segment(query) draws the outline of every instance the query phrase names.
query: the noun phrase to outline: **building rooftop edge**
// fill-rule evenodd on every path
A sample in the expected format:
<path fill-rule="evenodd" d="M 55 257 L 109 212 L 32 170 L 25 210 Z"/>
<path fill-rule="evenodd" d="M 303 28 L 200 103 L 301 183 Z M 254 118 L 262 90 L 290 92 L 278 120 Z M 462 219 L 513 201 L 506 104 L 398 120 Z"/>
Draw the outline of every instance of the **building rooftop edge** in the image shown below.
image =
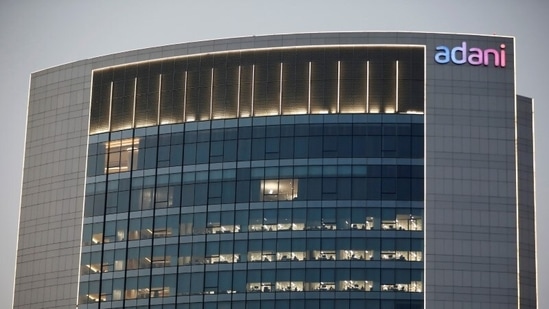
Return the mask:
<path fill-rule="evenodd" d="M 98 61 L 102 59 L 107 60 L 109 58 L 115 59 L 127 53 L 133 53 L 137 55 L 148 50 L 159 49 L 167 49 L 174 48 L 178 46 L 182 47 L 186 45 L 190 48 L 192 44 L 197 44 L 196 48 L 205 44 L 214 44 L 219 43 L 224 44 L 235 41 L 247 39 L 258 40 L 264 40 L 269 38 L 299 36 L 319 36 L 318 38 L 324 36 L 328 37 L 336 35 L 371 34 L 378 34 L 397 35 L 401 34 L 414 35 L 449 35 L 479 37 L 497 37 L 515 40 L 515 36 L 491 34 L 477 34 L 471 33 L 449 32 L 408 31 L 388 31 L 381 30 L 365 31 L 357 30 L 355 31 L 332 31 L 310 32 L 276 33 L 270 34 L 248 35 L 230 37 L 206 39 L 200 40 L 175 43 L 168 43 L 164 45 L 149 46 L 141 48 L 125 50 L 112 53 L 99 55 L 94 57 L 71 61 L 31 72 L 31 80 L 34 75 L 47 74 L 47 71 L 81 63 L 83 65 L 90 64 L 95 61 Z"/>

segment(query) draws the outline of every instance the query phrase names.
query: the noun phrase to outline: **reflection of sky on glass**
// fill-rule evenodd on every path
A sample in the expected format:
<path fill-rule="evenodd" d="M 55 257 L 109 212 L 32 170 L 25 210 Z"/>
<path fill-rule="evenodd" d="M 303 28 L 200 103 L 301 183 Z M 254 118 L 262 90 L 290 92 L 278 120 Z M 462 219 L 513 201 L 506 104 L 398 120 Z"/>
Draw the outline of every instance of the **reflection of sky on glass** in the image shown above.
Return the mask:
<path fill-rule="evenodd" d="M 304 1 L 300 2 L 282 0 L 269 3 L 249 1 L 231 2 L 196 1 L 190 4 L 180 1 L 163 1 L 173 7 L 162 9 L 147 1 L 83 2 L 60 0 L 55 2 L 23 1 L 3 1 L 0 5 L 0 87 L 1 99 L 0 126 L 3 142 L 0 153 L 0 189 L 3 211 L 0 221 L 3 230 L 0 275 L 0 285 L 7 287 L 13 284 L 17 227 L 29 76 L 31 72 L 73 61 L 127 50 L 167 44 L 218 38 L 277 33 L 332 31 L 404 30 L 514 35 L 517 39 L 517 86 L 519 94 L 534 97 L 536 101 L 537 172 L 538 204 L 538 239 L 549 237 L 549 226 L 542 223 L 549 221 L 549 210 L 542 202 L 549 199 L 549 192 L 543 189 L 549 186 L 549 164 L 540 159 L 549 157 L 549 140 L 542 134 L 549 131 L 549 122 L 542 120 L 549 115 L 547 84 L 549 79 L 543 72 L 549 71 L 549 62 L 544 61 L 549 44 L 545 37 L 549 22 L 545 15 L 549 10 L 549 3 L 541 0 L 525 2 L 515 1 L 463 1 L 453 7 L 447 3 L 441 10 L 441 1 L 432 0 L 416 1 L 397 0 L 391 1 L 349 1 L 338 5 L 333 2 Z M 549 263 L 547 259 L 539 258 L 539 291 L 549 291 Z M 4 300 L 0 309 L 11 308 L 12 288 L 0 289 L 0 299 Z M 549 297 L 540 292 L 540 308 L 549 308 Z M 549 256 L 549 247 L 539 246 L 538 257 Z"/>

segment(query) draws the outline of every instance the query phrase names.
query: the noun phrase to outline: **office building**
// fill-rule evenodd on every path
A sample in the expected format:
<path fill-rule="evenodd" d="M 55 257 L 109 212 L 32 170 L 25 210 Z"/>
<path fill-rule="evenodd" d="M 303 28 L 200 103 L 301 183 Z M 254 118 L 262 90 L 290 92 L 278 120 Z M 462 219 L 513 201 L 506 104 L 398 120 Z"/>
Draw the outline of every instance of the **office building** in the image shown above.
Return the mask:
<path fill-rule="evenodd" d="M 84 60 L 33 73 L 31 78 L 16 276 L 14 308 L 182 308 L 384 308 L 536 308 L 536 262 L 532 99 L 516 95 L 514 41 L 513 37 L 430 33 L 351 32 L 259 36 L 189 43 L 131 51 Z"/>

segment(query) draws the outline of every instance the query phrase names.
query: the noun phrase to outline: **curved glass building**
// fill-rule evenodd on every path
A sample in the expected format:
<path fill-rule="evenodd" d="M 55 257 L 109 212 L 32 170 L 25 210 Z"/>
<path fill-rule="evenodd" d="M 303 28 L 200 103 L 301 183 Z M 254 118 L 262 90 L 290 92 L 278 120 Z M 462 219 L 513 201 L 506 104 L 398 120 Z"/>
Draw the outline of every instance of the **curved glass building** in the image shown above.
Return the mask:
<path fill-rule="evenodd" d="M 532 100 L 515 94 L 514 39 L 510 37 L 447 34 L 358 32 L 261 36 L 182 44 L 128 52 L 81 61 L 32 74 L 14 308 L 208 308 L 384 308 L 536 308 L 535 219 L 533 163 Z"/>

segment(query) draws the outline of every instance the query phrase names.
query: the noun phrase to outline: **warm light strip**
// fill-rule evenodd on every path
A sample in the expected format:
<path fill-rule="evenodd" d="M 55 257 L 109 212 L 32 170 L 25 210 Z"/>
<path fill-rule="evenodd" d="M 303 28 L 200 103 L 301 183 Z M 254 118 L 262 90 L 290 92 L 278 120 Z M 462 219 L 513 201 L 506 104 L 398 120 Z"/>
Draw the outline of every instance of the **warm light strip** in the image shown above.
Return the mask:
<path fill-rule="evenodd" d="M 341 66 L 341 61 L 338 61 L 337 76 L 337 103 L 336 112 L 339 113 L 340 111 L 340 84 L 341 78 L 340 80 Z"/>
<path fill-rule="evenodd" d="M 112 129 L 111 123 L 112 121 L 112 112 L 113 94 L 113 81 L 111 81 L 110 88 L 109 108 L 108 126 L 110 132 Z"/>
<path fill-rule="evenodd" d="M 133 147 L 137 145 L 138 147 L 139 143 L 139 138 L 127 138 L 129 139 L 117 140 L 113 141 L 109 141 L 105 143 L 107 149 L 109 149 L 119 147 L 126 147 L 131 146 Z M 133 149 L 136 150 L 138 149 Z"/>
<path fill-rule="evenodd" d="M 205 55 L 213 55 L 225 53 L 227 54 L 232 53 L 239 53 L 253 51 L 285 50 L 292 49 L 324 48 L 343 48 L 366 47 L 397 47 L 416 48 L 420 47 L 424 49 L 425 45 L 413 44 L 320 44 L 318 45 L 287 46 L 240 49 L 202 52 L 203 53 L 195 53 L 187 55 L 182 55 L 166 57 L 149 60 L 145 60 L 115 65 L 94 69 L 92 72 L 131 65 L 146 63 L 153 63 L 167 60 L 187 58 L 198 57 Z"/>
<path fill-rule="evenodd" d="M 241 65 L 239 65 L 238 72 L 238 82 L 237 99 L 237 117 L 240 117 L 240 106 L 241 88 Z"/>
<path fill-rule="evenodd" d="M 370 63 L 368 60 L 366 63 L 366 113 L 369 113 L 369 91 L 370 73 Z"/>
<path fill-rule="evenodd" d="M 159 77 L 159 92 L 157 106 L 157 125 L 161 124 L 160 123 L 160 116 L 161 98 L 162 80 L 162 74 L 160 74 Z"/>
<path fill-rule="evenodd" d="M 251 109 L 250 116 L 254 116 L 254 97 L 255 79 L 255 64 L 253 64 L 252 67 L 252 81 L 251 98 Z"/>
<path fill-rule="evenodd" d="M 395 107 L 395 112 L 398 113 L 399 111 L 399 90 L 398 92 L 399 86 L 399 62 L 397 59 L 396 64 L 396 86 L 395 84 L 396 90 Z"/>
<path fill-rule="evenodd" d="M 183 121 L 186 121 L 186 111 L 187 87 L 187 81 L 188 73 L 189 72 L 185 71 L 184 78 L 184 90 L 183 107 Z"/>
<path fill-rule="evenodd" d="M 99 271 L 100 270 L 95 267 L 89 264 L 86 264 L 88 265 L 84 265 L 87 267 L 95 273 L 98 273 Z"/>
<path fill-rule="evenodd" d="M 307 114 L 310 114 L 311 112 L 311 84 L 312 68 L 312 64 L 310 61 L 308 67 L 309 68 L 308 73 L 308 103 Z"/>
<path fill-rule="evenodd" d="M 135 124 L 136 108 L 136 104 L 137 86 L 137 77 L 135 77 L 134 80 L 134 85 L 133 102 L 132 120 L 132 128 L 135 128 Z"/>
<path fill-rule="evenodd" d="M 283 70 L 283 64 L 281 61 L 280 65 L 280 69 L 279 92 L 279 115 L 282 115 L 282 88 Z"/>
<path fill-rule="evenodd" d="M 211 80 L 210 87 L 211 85 L 210 94 L 210 104 L 209 119 L 213 119 L 213 92 L 214 74 L 214 69 L 212 66 L 211 73 Z"/>

